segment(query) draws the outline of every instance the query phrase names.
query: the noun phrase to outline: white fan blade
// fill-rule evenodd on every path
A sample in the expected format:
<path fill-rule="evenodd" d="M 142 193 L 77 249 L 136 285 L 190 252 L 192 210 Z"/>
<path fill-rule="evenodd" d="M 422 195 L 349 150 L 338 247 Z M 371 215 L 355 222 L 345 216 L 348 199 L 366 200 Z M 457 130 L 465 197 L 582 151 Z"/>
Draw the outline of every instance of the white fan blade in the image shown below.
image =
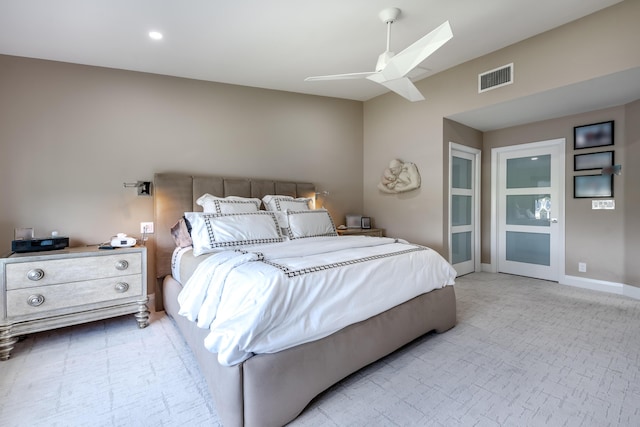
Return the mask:
<path fill-rule="evenodd" d="M 409 78 L 405 77 L 392 80 L 386 80 L 381 74 L 383 73 L 379 73 L 376 75 L 368 77 L 368 79 L 376 82 L 384 86 L 412 102 L 421 101 L 425 99 Z"/>
<path fill-rule="evenodd" d="M 396 55 L 391 58 L 386 66 L 381 72 L 386 80 L 395 80 L 405 76 L 429 56 L 453 37 L 449 21 L 447 21 Z"/>
<path fill-rule="evenodd" d="M 331 75 L 319 76 L 308 77 L 303 80 L 305 81 L 315 81 L 332 80 L 355 79 L 359 79 L 366 78 L 375 73 L 376 72 L 361 72 L 357 73 L 352 73 Z"/>

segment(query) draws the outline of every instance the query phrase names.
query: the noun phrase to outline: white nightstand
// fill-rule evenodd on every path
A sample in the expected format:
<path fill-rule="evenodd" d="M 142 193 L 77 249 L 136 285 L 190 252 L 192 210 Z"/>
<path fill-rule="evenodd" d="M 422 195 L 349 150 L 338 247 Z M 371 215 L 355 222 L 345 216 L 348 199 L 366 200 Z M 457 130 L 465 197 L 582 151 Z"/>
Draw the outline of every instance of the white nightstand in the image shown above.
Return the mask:
<path fill-rule="evenodd" d="M 0 360 L 7 360 L 19 336 L 27 334 L 121 315 L 135 313 L 139 328 L 148 326 L 146 247 L 138 247 L 101 250 L 93 246 L 60 250 L 16 254 L 0 259 Z"/>

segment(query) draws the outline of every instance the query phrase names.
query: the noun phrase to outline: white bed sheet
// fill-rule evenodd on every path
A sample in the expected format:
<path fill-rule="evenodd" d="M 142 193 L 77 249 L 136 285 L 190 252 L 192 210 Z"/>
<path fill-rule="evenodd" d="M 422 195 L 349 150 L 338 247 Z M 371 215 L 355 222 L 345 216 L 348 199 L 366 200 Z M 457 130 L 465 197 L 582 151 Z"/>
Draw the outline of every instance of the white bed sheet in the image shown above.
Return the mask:
<path fill-rule="evenodd" d="M 191 246 L 187 247 L 176 247 L 172 254 L 171 263 L 171 267 L 172 277 L 178 281 L 178 282 L 182 283 L 181 270 L 180 266 L 182 261 L 182 257 L 188 252 L 192 252 L 193 250 Z"/>
<path fill-rule="evenodd" d="M 377 238 L 365 236 L 321 237 L 248 247 L 241 251 L 221 251 L 210 256 L 199 265 L 179 295 L 180 314 L 210 330 L 204 344 L 207 349 L 218 354 L 220 364 L 231 366 L 259 353 L 272 353 L 322 338 L 349 325 L 369 318 L 419 295 L 454 283 L 456 272 L 437 252 L 425 247 L 390 238 Z"/>

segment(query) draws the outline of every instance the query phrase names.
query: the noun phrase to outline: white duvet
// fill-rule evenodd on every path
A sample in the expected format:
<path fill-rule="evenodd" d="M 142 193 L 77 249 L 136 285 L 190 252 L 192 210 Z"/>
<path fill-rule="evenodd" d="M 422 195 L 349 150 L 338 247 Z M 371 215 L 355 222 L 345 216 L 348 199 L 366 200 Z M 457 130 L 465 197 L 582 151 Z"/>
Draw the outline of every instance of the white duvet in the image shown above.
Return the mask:
<path fill-rule="evenodd" d="M 179 295 L 180 314 L 197 323 L 199 327 L 211 329 L 204 344 L 207 349 L 218 354 L 220 364 L 231 366 L 259 353 L 271 353 L 325 337 L 344 327 L 371 317 L 419 295 L 454 283 L 456 272 L 438 253 L 428 248 L 389 238 L 376 238 L 363 236 L 308 238 L 273 244 L 252 246 L 241 251 L 221 251 L 210 256 L 199 265 Z"/>

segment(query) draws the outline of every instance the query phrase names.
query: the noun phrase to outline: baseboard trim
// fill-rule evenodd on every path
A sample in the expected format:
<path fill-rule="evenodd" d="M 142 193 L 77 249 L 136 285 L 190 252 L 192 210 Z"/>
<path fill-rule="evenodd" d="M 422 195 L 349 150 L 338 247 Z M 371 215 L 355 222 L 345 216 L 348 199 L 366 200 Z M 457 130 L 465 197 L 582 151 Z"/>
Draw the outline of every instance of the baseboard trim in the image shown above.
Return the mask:
<path fill-rule="evenodd" d="M 497 270 L 494 268 L 493 264 L 482 263 L 481 266 L 481 270 L 482 272 L 493 273 L 497 273 Z"/>
<path fill-rule="evenodd" d="M 635 299 L 640 300 L 640 287 L 614 282 L 593 279 L 567 275 L 562 275 L 559 284 L 582 288 L 598 291 L 622 295 Z M 488 273 L 497 273 L 497 272 L 493 264 L 487 263 L 481 263 L 481 271 Z"/>
<path fill-rule="evenodd" d="M 628 297 L 640 300 L 640 288 L 638 287 L 627 285 L 622 285 L 624 286 L 623 291 L 623 295 L 628 296 Z"/>
<path fill-rule="evenodd" d="M 566 275 L 560 280 L 560 284 L 598 291 L 605 292 L 627 296 L 636 299 L 640 299 L 640 288 L 620 283 L 586 278 Z"/>

